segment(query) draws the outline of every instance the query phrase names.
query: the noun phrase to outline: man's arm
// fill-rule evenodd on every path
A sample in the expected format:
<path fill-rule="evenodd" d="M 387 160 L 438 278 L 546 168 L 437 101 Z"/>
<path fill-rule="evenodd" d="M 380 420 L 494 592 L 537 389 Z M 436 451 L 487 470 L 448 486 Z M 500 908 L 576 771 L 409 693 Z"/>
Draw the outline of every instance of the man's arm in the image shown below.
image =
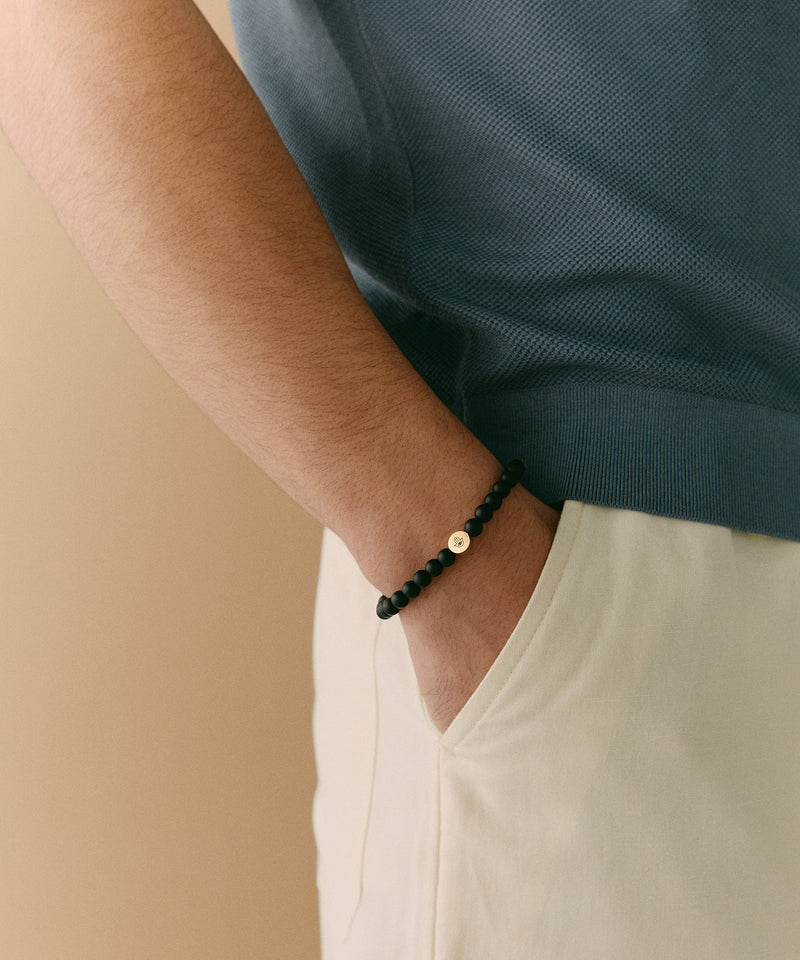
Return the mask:
<path fill-rule="evenodd" d="M 190 0 L 3 0 L 0 17 L 0 122 L 112 300 L 171 376 L 294 500 L 344 538 L 376 591 L 392 592 L 441 545 L 440 541 L 469 514 L 499 471 L 496 459 L 437 399 L 389 338 L 360 295 L 315 202 L 244 77 Z M 436 722 L 445 727 L 486 670 L 519 616 L 546 556 L 555 522 L 555 513 L 517 487 L 475 548 L 402 615 L 423 692 Z M 501 593 L 508 612 L 497 616 Z M 477 583 L 486 602 L 475 602 Z M 458 634 L 450 620 L 459 613 Z"/>

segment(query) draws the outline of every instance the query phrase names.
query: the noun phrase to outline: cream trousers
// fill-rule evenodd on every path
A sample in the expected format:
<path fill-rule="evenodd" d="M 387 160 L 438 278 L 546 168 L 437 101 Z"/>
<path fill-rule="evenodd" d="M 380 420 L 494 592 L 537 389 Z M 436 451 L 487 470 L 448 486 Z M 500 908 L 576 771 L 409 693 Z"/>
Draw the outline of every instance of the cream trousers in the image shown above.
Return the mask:
<path fill-rule="evenodd" d="M 421 701 L 399 616 L 381 624 L 374 613 L 377 596 L 338 537 L 325 531 L 314 636 L 315 701 L 314 730 L 319 781 L 314 810 L 324 960 L 795 960 L 800 957 L 800 544 L 708 525 L 567 501 L 543 575 L 509 641 L 483 682 L 443 736 L 430 722 Z"/>

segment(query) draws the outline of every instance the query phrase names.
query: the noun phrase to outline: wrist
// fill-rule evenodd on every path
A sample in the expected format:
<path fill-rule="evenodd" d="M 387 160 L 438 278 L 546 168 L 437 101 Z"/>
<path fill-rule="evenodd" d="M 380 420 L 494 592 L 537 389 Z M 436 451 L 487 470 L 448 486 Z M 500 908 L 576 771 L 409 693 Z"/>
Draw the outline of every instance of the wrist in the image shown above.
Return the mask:
<path fill-rule="evenodd" d="M 367 579 L 381 592 L 389 596 L 445 547 L 451 534 L 462 529 L 502 472 L 502 465 L 482 444 L 459 423 L 466 436 L 452 436 L 448 444 L 434 444 L 435 454 L 431 451 L 426 455 L 414 447 L 414 458 L 395 470 L 390 480 L 379 489 L 361 514 L 357 533 L 353 533 L 348 544 Z"/>
<path fill-rule="evenodd" d="M 390 594 L 381 596 L 376 607 L 376 613 L 380 619 L 389 619 L 406 608 L 411 601 L 417 599 L 423 590 L 427 588 L 465 553 L 484 531 L 484 527 L 493 520 L 512 490 L 520 481 L 524 472 L 524 466 L 521 461 L 515 460 L 508 463 L 487 494 L 475 508 L 474 514 L 466 519 L 449 537 L 445 546 L 397 590 Z"/>

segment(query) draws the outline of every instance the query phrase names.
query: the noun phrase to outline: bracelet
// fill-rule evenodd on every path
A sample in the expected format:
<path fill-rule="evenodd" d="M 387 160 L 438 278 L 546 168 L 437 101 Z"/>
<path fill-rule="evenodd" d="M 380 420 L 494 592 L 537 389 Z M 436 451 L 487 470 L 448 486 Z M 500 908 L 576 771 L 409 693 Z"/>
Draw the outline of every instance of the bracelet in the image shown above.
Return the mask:
<path fill-rule="evenodd" d="M 503 501 L 523 475 L 524 467 L 520 460 L 512 460 L 505 468 L 499 479 L 493 486 L 491 491 L 484 499 L 483 503 L 476 508 L 473 518 L 466 521 L 462 530 L 455 531 L 449 538 L 447 547 L 443 549 L 398 590 L 389 597 L 382 594 L 375 609 L 379 619 L 386 620 L 398 613 L 439 575 L 455 562 L 457 555 L 465 552 L 470 546 L 471 538 L 477 537 L 482 531 L 483 525 L 491 520 L 494 512 L 499 509 Z"/>

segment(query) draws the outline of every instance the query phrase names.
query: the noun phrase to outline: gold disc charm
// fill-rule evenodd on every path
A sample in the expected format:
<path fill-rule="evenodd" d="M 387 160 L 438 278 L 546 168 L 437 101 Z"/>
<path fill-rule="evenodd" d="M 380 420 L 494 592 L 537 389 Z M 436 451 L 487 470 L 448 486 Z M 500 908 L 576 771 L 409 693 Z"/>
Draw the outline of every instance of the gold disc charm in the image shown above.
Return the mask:
<path fill-rule="evenodd" d="M 457 531 L 451 535 L 448 541 L 448 548 L 455 554 L 460 554 L 466 551 L 470 544 L 470 536 L 464 531 Z"/>

